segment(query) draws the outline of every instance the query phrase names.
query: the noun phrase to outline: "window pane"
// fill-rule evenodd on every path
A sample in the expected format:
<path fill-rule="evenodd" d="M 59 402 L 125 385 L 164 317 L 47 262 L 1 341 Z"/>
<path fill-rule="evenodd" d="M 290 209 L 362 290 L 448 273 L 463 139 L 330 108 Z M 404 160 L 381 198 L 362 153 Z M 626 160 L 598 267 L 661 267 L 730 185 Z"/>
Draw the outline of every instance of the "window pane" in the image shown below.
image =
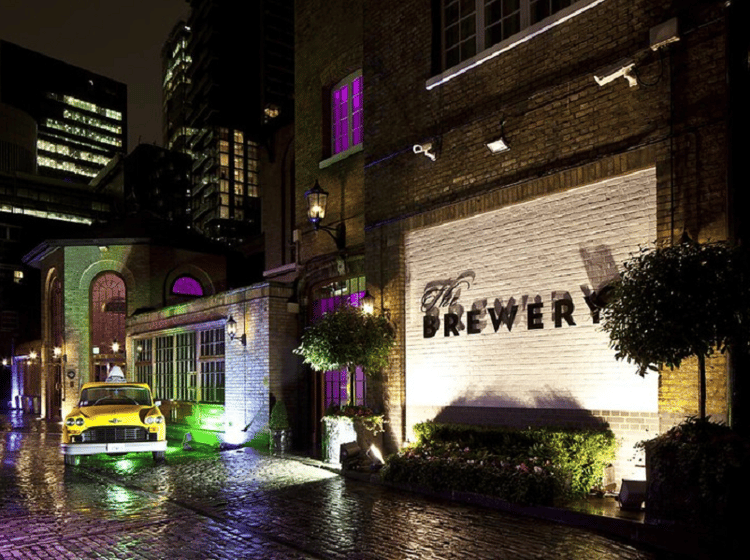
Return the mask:
<path fill-rule="evenodd" d="M 363 120 L 362 86 L 362 77 L 360 76 L 355 78 L 352 84 L 352 145 L 357 145 L 362 143 Z"/>
<path fill-rule="evenodd" d="M 446 1 L 446 4 L 444 12 L 444 22 L 446 26 L 448 26 L 457 22 L 459 18 L 459 9 L 457 1 L 449 2 Z"/>

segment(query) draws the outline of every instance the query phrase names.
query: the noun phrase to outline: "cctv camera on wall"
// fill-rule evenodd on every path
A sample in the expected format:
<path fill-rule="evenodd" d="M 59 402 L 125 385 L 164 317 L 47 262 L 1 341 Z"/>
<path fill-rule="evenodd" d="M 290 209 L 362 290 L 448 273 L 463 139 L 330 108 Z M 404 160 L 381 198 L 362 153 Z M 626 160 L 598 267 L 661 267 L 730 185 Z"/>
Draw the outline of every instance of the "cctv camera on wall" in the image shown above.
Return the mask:
<path fill-rule="evenodd" d="M 631 59 L 623 59 L 618 62 L 604 69 L 595 75 L 594 78 L 599 86 L 603 86 L 621 77 L 625 78 L 628 82 L 630 87 L 637 86 L 637 79 L 631 72 L 633 71 L 635 64 Z"/>
<path fill-rule="evenodd" d="M 436 159 L 436 155 L 431 152 L 433 145 L 429 141 L 428 143 L 418 144 L 413 145 L 413 151 L 416 155 L 422 153 L 433 161 L 437 160 Z"/>

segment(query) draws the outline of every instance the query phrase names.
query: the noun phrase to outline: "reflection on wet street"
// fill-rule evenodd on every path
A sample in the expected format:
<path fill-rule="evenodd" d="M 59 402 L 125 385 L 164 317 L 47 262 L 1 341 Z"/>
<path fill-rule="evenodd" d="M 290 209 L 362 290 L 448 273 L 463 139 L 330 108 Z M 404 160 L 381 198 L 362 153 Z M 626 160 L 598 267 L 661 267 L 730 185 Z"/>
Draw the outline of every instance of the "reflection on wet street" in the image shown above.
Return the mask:
<path fill-rule="evenodd" d="M 59 426 L 30 418 L 0 415 L 0 456 L 2 460 L 0 499 L 0 558 L 186 558 L 324 558 L 348 560 L 400 559 L 523 559 L 527 558 L 594 559 L 649 559 L 670 558 L 573 527 L 562 526 L 487 509 L 435 500 L 343 478 L 321 468 L 295 460 L 270 457 L 250 449 L 219 452 L 186 452 L 171 446 L 165 464 L 153 464 L 150 454 L 86 458 L 79 467 L 64 467 L 59 451 Z"/>

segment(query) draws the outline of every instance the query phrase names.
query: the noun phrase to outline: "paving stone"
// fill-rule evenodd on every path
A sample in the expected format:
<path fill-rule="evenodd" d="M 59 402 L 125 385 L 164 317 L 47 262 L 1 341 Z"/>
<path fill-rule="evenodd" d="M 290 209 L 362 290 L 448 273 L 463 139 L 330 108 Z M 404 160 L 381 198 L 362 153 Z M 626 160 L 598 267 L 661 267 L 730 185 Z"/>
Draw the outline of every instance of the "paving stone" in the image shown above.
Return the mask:
<path fill-rule="evenodd" d="M 65 468 L 59 452 L 59 434 L 54 426 L 30 419 L 9 421 L 0 416 L 0 454 L 3 483 L 0 488 L 0 558 L 89 559 L 109 560 L 170 558 L 175 560 L 260 558 L 276 559 L 386 560 L 391 559 L 567 559 L 592 558 L 607 560 L 668 558 L 578 528 L 553 524 L 489 509 L 433 499 L 341 477 L 329 471 L 297 460 L 269 456 L 252 450 L 200 453 L 170 452 L 166 463 L 154 465 L 150 457 L 129 456 L 87 460 L 79 467 Z"/>

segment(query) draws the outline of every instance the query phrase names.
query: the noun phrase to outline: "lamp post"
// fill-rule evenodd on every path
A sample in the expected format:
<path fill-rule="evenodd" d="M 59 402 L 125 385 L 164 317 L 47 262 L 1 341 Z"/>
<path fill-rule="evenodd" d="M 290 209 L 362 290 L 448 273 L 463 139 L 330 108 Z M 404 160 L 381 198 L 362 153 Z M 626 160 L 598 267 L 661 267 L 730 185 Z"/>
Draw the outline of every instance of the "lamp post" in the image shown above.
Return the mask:
<path fill-rule="evenodd" d="M 343 250 L 346 244 L 345 239 L 345 227 L 343 221 L 334 227 L 320 225 L 325 216 L 329 193 L 321 188 L 316 179 L 315 185 L 309 190 L 305 192 L 305 196 L 307 203 L 307 212 L 308 218 L 316 231 L 321 230 L 326 231 L 332 238 L 336 244 L 337 250 Z"/>

